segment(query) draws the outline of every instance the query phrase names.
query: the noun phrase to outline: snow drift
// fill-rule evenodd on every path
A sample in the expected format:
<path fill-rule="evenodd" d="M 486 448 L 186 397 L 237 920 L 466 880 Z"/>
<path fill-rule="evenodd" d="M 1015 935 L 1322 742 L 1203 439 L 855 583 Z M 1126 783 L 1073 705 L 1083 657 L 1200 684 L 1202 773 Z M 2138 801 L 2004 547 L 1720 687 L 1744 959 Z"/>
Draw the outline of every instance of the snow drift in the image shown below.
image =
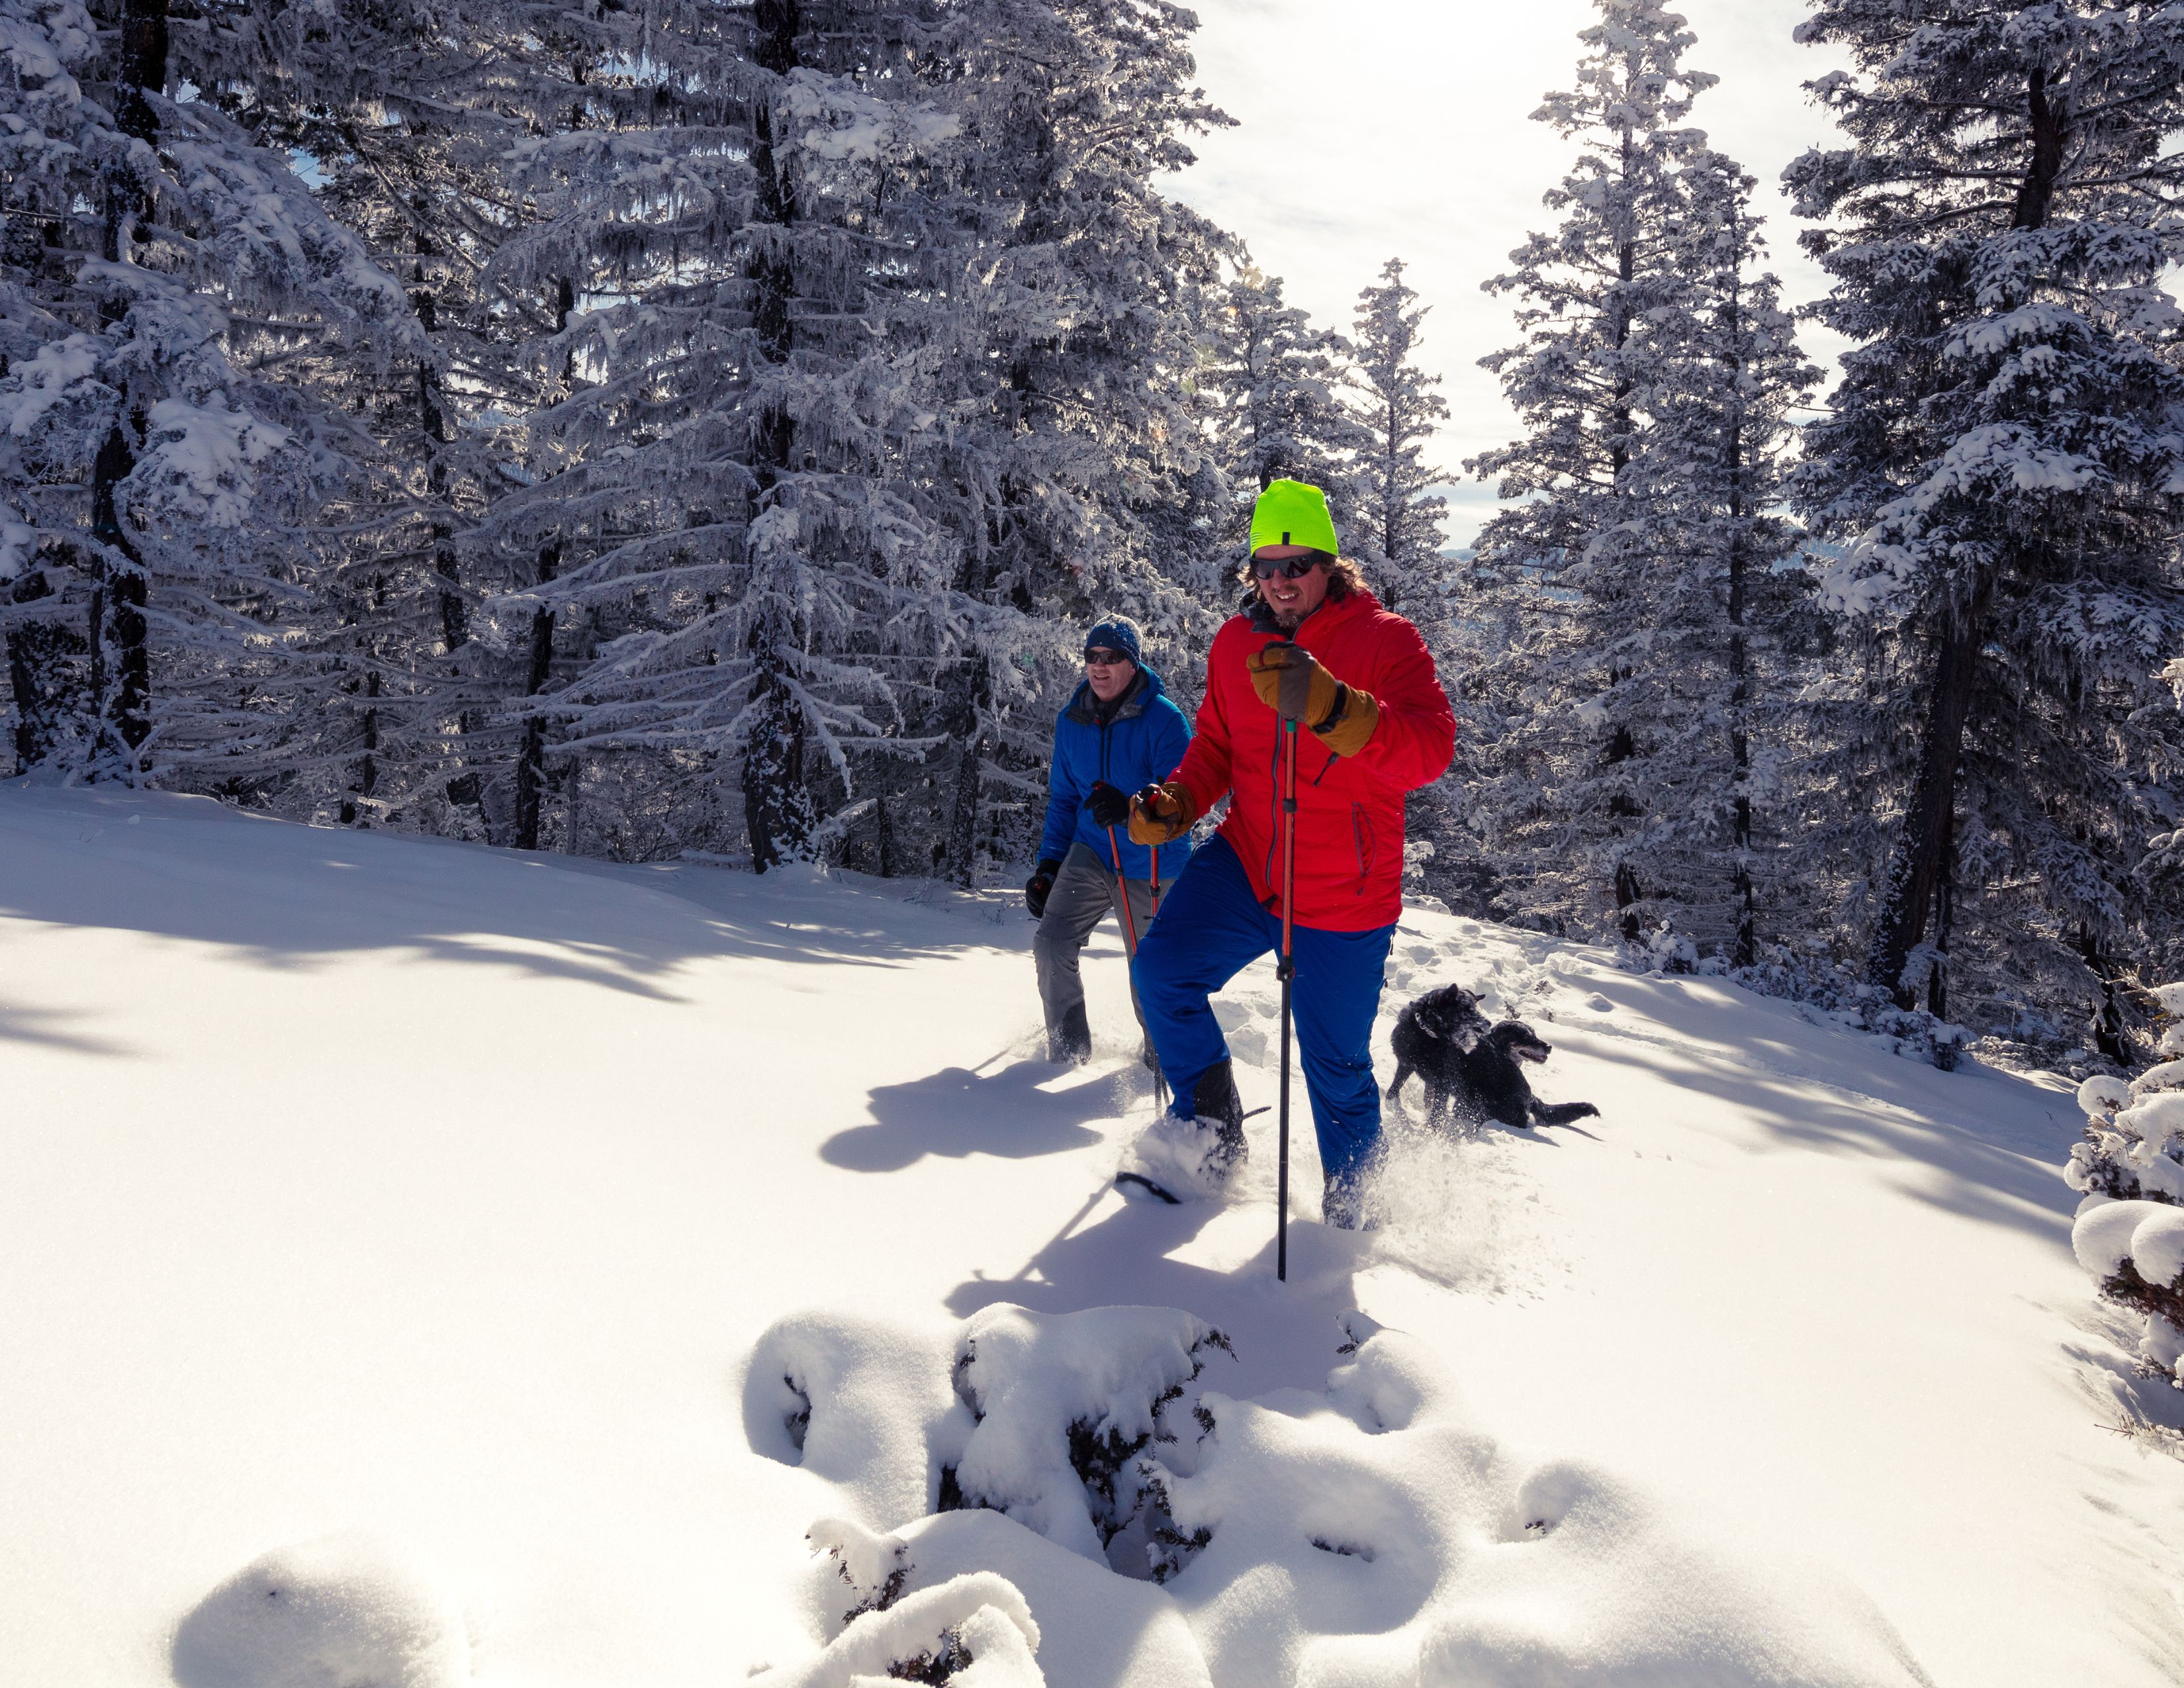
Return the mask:
<path fill-rule="evenodd" d="M 1185 1674 L 1222 1684 L 1477 1685 L 1594 1684 L 1620 1688 L 1876 1688 L 1927 1681 L 1871 1602 L 1836 1578 L 1683 1520 L 1636 1486 L 1580 1462 L 1528 1465 L 1475 1423 L 1446 1368 L 1425 1345 L 1354 1313 L 1325 1389 L 1238 1400 L 1201 1386 L 1207 1356 L 1227 1344 L 1200 1321 L 1173 1309 L 1111 1306 L 1053 1318 L 1000 1304 L 965 1322 L 952 1364 L 964 1417 L 930 1416 L 921 1468 L 948 1474 L 936 1486 L 942 1509 L 990 1507 L 1019 1529 L 950 1515 L 886 1536 L 841 1519 L 814 1527 L 835 1604 L 849 1595 L 848 1625 L 805 1670 L 821 1673 L 850 1636 L 882 1636 L 879 1611 L 905 1612 L 929 1550 L 955 1578 L 1017 1571 L 1030 1557 L 1026 1530 L 1076 1556 L 1083 1568 L 1022 1589 L 1036 1630 L 1144 1634 L 1149 1603 L 1173 1602 L 1165 1646 L 1195 1660 Z M 915 1402 L 934 1396 L 900 1362 L 920 1346 L 935 1363 L 938 1345 L 911 1338 L 834 1346 L 800 1385 L 815 1429 L 889 1384 Z M 850 1469 L 833 1479 L 849 1501 L 902 1493 L 913 1462 L 900 1435 L 870 1456 L 893 1470 L 884 1484 Z M 802 1314 L 760 1339 L 751 1369 L 770 1372 L 825 1323 Z M 1050 1681 L 1122 1681 L 1060 1664 L 1050 1651 Z M 780 1457 L 781 1444 L 768 1430 L 754 1446 Z"/>

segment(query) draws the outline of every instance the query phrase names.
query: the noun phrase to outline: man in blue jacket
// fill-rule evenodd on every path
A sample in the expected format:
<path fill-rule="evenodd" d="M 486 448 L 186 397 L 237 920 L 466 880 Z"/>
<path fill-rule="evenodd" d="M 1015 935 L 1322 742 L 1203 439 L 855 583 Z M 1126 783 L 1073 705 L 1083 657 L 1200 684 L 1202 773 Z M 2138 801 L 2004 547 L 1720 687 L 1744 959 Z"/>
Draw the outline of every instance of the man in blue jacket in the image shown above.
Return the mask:
<path fill-rule="evenodd" d="M 1130 793 L 1168 777 L 1183 758 L 1191 731 L 1157 673 L 1142 661 L 1138 628 L 1127 618 L 1109 617 L 1090 629 L 1084 644 L 1085 677 L 1057 720 L 1050 777 L 1050 799 L 1037 871 L 1026 885 L 1026 906 L 1041 922 L 1034 944 L 1050 1060 L 1082 1063 L 1090 1056 L 1091 1041 L 1079 970 L 1081 950 L 1098 922 L 1126 894 L 1136 933 L 1142 938 L 1156 911 L 1150 885 L 1153 851 L 1126 837 Z M 1160 877 L 1170 883 L 1189 857 L 1188 838 L 1161 846 Z"/>

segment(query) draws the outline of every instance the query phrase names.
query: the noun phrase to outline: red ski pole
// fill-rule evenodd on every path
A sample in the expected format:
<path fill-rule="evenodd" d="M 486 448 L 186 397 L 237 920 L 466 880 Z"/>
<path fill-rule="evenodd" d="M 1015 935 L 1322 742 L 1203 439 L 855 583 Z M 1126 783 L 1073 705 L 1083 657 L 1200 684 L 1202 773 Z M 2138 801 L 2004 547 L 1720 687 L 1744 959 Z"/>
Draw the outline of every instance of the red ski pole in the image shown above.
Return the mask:
<path fill-rule="evenodd" d="M 1286 716 L 1279 722 L 1284 735 L 1282 767 L 1282 938 L 1278 973 L 1281 991 L 1280 1011 L 1281 1027 L 1279 1106 L 1278 1239 L 1278 1280 L 1285 1282 L 1290 1145 L 1290 1084 L 1292 983 L 1295 973 L 1292 939 L 1294 886 L 1294 851 L 1295 816 L 1296 720 Z"/>
<path fill-rule="evenodd" d="M 1106 827 L 1115 872 L 1117 898 L 1119 903 L 1125 932 L 1127 953 L 1134 969 L 1138 944 L 1134 917 L 1123 872 L 1118 844 L 1112 825 Z M 1164 1111 L 1167 1104 L 1164 1073 L 1155 1068 L 1156 1111 Z M 1152 850 L 1154 898 L 1157 901 L 1158 846 Z M 1134 972 L 1131 983 L 1134 1003 L 1136 996 Z"/>

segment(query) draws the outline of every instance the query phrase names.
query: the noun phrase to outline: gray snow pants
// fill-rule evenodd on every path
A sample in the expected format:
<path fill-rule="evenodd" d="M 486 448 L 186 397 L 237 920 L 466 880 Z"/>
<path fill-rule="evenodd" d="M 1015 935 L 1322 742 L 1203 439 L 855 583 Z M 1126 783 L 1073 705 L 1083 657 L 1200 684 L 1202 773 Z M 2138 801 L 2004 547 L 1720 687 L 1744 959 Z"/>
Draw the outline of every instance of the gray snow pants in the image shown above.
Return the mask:
<path fill-rule="evenodd" d="M 1121 918 L 1115 895 L 1116 875 L 1082 842 L 1073 844 L 1058 871 L 1033 944 L 1051 1060 L 1082 1061 L 1089 1056 L 1091 1043 L 1079 967 L 1080 952 L 1095 928 L 1112 908 Z M 1139 937 L 1142 939 L 1155 912 L 1149 881 L 1141 879 L 1123 880 Z M 1132 981 L 1132 1003 L 1143 1028 L 1143 1017 Z"/>

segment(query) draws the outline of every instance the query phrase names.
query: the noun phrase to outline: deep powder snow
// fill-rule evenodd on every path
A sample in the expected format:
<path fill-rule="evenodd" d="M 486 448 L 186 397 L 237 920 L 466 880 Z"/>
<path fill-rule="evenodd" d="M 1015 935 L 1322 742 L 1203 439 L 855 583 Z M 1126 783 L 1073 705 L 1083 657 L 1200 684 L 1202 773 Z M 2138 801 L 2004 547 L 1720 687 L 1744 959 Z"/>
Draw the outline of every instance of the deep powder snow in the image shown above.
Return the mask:
<path fill-rule="evenodd" d="M 1407 915 L 1390 961 L 1384 1023 L 1429 985 L 1461 982 L 1554 1044 L 1540 1094 L 1599 1104 L 1600 1119 L 1457 1145 L 1398 1125 L 1379 1233 L 1321 1228 L 1308 1126 L 1300 1133 L 1290 1284 L 1272 1279 L 1272 1116 L 1230 1205 L 1124 1205 L 1106 1187 L 1123 1140 L 1150 1116 L 1112 940 L 1089 956 L 1098 1059 L 1081 1072 L 1040 1061 L 1025 921 L 1008 899 L 804 872 L 754 878 L 689 865 L 628 869 L 261 822 L 189 799 L 36 789 L 0 785 L 0 1681 L 277 1688 L 867 1681 L 906 1669 L 976 1688 L 1026 1684 L 2149 1684 L 2184 1680 L 2184 1463 L 2110 1429 L 2127 1416 L 2179 1422 L 2178 1396 L 2135 1371 L 2136 1321 L 2096 1301 L 2072 1254 L 2064 1162 L 2081 1119 L 2068 1089 L 1975 1069 L 1942 1075 L 1832 1025 L 1707 980 L 1624 974 L 1602 953 L 1425 911 Z M 1254 969 L 1221 1005 L 1250 1107 L 1273 1100 L 1273 981 Z"/>

